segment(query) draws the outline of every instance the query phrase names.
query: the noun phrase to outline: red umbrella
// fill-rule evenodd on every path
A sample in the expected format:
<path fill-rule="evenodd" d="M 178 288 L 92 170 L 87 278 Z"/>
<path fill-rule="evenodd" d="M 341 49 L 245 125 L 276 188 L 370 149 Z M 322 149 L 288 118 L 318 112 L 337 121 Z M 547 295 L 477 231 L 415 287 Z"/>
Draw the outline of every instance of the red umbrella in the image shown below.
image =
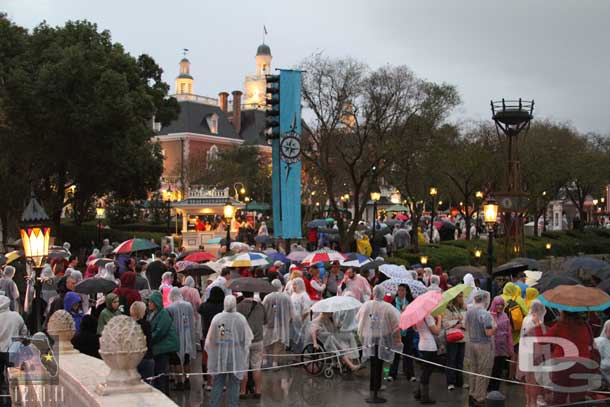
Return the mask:
<path fill-rule="evenodd" d="M 310 253 L 300 262 L 307 266 L 320 262 L 325 263 L 329 263 L 335 261 L 342 261 L 346 259 L 346 256 L 336 251 L 326 249 L 322 249 L 315 252 Z"/>
<path fill-rule="evenodd" d="M 398 216 L 397 214 L 395 218 L 402 221 L 406 221 L 408 218 L 408 216 L 403 214 L 399 214 Z"/>
<path fill-rule="evenodd" d="M 201 251 L 202 252 L 198 252 L 192 253 L 188 255 L 183 260 L 190 261 L 199 263 L 203 262 L 216 260 L 216 257 L 210 253 Z"/>

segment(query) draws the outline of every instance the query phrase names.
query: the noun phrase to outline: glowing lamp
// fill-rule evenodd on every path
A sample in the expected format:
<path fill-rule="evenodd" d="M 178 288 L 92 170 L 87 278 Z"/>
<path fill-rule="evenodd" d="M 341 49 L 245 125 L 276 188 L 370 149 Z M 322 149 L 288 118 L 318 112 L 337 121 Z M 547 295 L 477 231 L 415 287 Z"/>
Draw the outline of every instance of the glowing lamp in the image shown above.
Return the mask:
<path fill-rule="evenodd" d="M 223 212 L 224 216 L 227 220 L 231 220 L 234 217 L 235 213 L 235 208 L 232 204 L 230 200 L 231 199 L 228 199 L 223 209 Z"/>
<path fill-rule="evenodd" d="M 435 187 L 430 187 L 429 192 L 430 196 L 434 196 L 433 197 L 437 195 L 438 193 L 438 189 Z"/>
<path fill-rule="evenodd" d="M 497 215 L 499 206 L 494 199 L 490 197 L 487 201 L 483 206 L 484 218 L 485 223 L 487 224 L 488 228 L 493 228 L 493 227 L 497 220 Z"/>
<path fill-rule="evenodd" d="M 420 264 L 424 266 L 426 266 L 428 263 L 428 256 L 424 255 L 420 256 Z"/>
<path fill-rule="evenodd" d="M 378 202 L 381 198 L 381 193 L 378 187 L 374 187 L 372 191 L 371 189 L 370 195 L 370 199 L 375 202 Z"/>
<path fill-rule="evenodd" d="M 477 247 L 474 251 L 474 257 L 478 259 L 481 258 L 482 254 L 482 250 L 478 248 Z"/>
<path fill-rule="evenodd" d="M 35 198 L 34 193 L 31 198 L 22 215 L 20 232 L 25 255 L 25 257 L 31 259 L 36 267 L 40 268 L 43 264 L 44 258 L 48 256 L 48 252 L 50 239 L 51 229 L 47 224 L 50 221 L 44 209 Z"/>
<path fill-rule="evenodd" d="M 548 241 L 545 245 L 545 249 L 549 251 L 552 249 L 552 244 L 549 242 Z"/>

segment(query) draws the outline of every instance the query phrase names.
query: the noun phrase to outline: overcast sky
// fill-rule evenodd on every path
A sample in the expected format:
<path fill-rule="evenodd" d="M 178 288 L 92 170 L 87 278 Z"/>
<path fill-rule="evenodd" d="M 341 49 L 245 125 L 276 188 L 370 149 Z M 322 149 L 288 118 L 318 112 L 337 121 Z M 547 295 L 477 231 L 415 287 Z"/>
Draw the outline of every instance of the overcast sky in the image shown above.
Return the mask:
<path fill-rule="evenodd" d="M 269 33 L 266 41 L 273 51 L 273 67 L 292 67 L 305 57 L 320 50 L 333 57 L 352 56 L 376 67 L 385 64 L 406 64 L 422 78 L 456 85 L 464 102 L 454 116 L 456 120 L 489 120 L 489 99 L 510 98 L 534 98 L 536 103 L 535 116 L 568 122 L 580 130 L 610 134 L 609 108 L 610 104 L 610 54 L 607 47 L 610 34 L 610 1 L 602 0 L 350 0 L 195 1 L 123 0 L 2 0 L 1 8 L 17 24 L 30 28 L 45 20 L 54 25 L 59 25 L 70 19 L 87 19 L 112 32 L 114 40 L 122 43 L 133 54 L 148 53 L 163 67 L 165 80 L 173 87 L 182 48 L 189 48 L 196 93 L 216 97 L 218 92 L 243 88 L 243 75 L 254 73 L 254 54 L 262 39 L 262 25 L 266 25 Z"/>

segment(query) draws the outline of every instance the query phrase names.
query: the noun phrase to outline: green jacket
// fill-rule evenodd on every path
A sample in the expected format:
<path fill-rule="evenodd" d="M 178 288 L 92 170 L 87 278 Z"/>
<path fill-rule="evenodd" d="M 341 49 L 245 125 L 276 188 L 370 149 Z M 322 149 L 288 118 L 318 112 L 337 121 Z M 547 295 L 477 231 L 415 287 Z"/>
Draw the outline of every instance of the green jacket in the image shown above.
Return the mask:
<path fill-rule="evenodd" d="M 123 315 L 119 310 L 111 311 L 112 304 L 113 300 L 117 298 L 117 294 L 110 293 L 106 295 L 106 308 L 102 310 L 98 318 L 97 335 L 102 335 L 103 330 L 106 325 L 114 316 Z"/>
<path fill-rule="evenodd" d="M 166 353 L 179 352 L 179 344 L 176 331 L 174 327 L 173 320 L 171 316 L 166 309 L 163 308 L 163 301 L 162 294 L 158 291 L 154 291 L 148 299 L 156 305 L 156 311 L 149 315 L 148 319 L 151 325 L 152 336 L 151 340 L 153 356 L 155 356 Z"/>

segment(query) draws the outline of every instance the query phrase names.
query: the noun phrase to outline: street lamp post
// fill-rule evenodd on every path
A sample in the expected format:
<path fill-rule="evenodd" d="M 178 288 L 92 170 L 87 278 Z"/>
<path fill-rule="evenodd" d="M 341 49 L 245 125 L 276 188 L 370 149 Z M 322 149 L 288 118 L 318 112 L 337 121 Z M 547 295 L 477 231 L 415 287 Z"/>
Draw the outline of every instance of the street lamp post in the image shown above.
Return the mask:
<path fill-rule="evenodd" d="M 483 192 L 478 190 L 475 194 L 475 198 L 477 210 L 476 229 L 476 233 L 477 239 L 480 235 L 480 230 L 481 226 L 480 221 L 481 217 L 480 214 L 481 204 L 483 200 L 484 196 Z"/>
<path fill-rule="evenodd" d="M 373 188 L 370 193 L 370 198 L 373 202 L 373 239 L 376 229 L 377 207 L 377 203 L 381 198 L 381 193 L 378 187 L 373 187 Z"/>
<path fill-rule="evenodd" d="M 239 201 L 239 194 L 245 195 L 246 191 L 244 184 L 240 182 L 236 182 L 233 186 L 235 193 L 235 199 Z M 237 186 L 241 186 L 241 187 L 238 191 Z"/>
<path fill-rule="evenodd" d="M 105 209 L 100 202 L 97 206 L 96 209 L 96 219 L 98 220 L 97 227 L 97 241 L 101 249 L 101 230 L 103 226 L 102 221 L 105 217 Z"/>
<path fill-rule="evenodd" d="M 483 206 L 484 214 L 484 220 L 486 224 L 488 233 L 487 263 L 487 272 L 489 276 L 488 283 L 488 291 L 492 292 L 491 291 L 491 285 L 493 269 L 493 246 L 494 228 L 497 221 L 498 204 L 493 197 L 489 197 L 487 201 Z"/>
<path fill-rule="evenodd" d="M 167 217 L 167 235 L 170 236 L 171 234 L 171 229 L 170 231 L 171 225 L 170 227 L 171 217 L 171 199 L 169 196 L 166 201 Z"/>
<path fill-rule="evenodd" d="M 34 300 L 32 308 L 34 313 L 33 325 L 30 329 L 35 328 L 37 332 L 41 330 L 42 326 L 43 307 L 42 298 L 42 283 L 39 276 L 44 260 L 48 255 L 49 243 L 50 239 L 51 229 L 48 225 L 49 219 L 44 209 L 37 201 L 33 193 L 30 200 L 22 215 L 20 232 L 25 256 L 32 265 L 34 269 L 34 284 L 36 297 Z"/>
<path fill-rule="evenodd" d="M 430 238 L 429 240 L 431 245 L 433 242 L 434 220 L 435 215 L 436 197 L 438 193 L 438 191 L 436 187 L 430 187 L 429 192 L 429 194 L 431 197 L 432 202 L 431 207 L 431 216 Z"/>
<path fill-rule="evenodd" d="M 230 250 L 230 232 L 231 222 L 235 214 L 235 208 L 232 204 L 230 198 L 228 198 L 225 205 L 223 209 L 223 213 L 227 223 L 226 232 L 227 232 L 226 237 L 226 254 L 228 254 Z"/>

